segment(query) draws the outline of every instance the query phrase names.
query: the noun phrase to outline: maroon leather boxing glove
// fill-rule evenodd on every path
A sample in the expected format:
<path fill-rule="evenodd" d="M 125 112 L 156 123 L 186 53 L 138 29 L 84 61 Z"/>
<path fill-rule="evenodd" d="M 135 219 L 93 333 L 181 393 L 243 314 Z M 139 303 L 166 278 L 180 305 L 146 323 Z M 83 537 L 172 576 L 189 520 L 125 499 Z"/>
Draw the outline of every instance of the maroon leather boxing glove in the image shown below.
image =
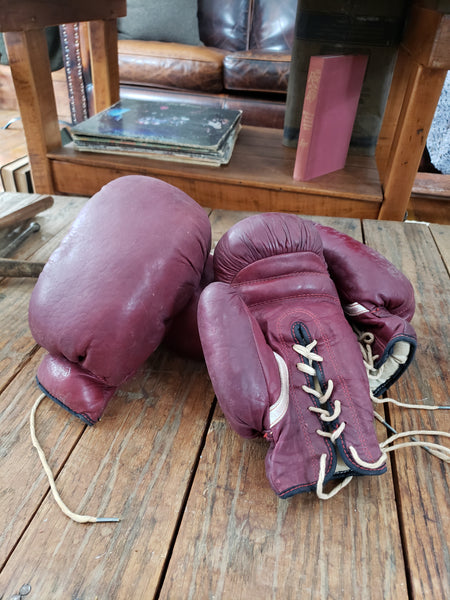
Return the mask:
<path fill-rule="evenodd" d="M 172 319 L 170 326 L 164 338 L 164 343 L 166 347 L 180 355 L 189 358 L 203 361 L 204 357 L 198 330 L 197 316 L 198 304 L 200 296 L 204 288 L 214 280 L 213 261 L 213 255 L 210 254 L 205 264 L 200 282 L 190 300 L 184 309 Z"/>
<path fill-rule="evenodd" d="M 349 481 L 349 476 L 327 495 L 323 485 L 329 480 L 355 474 L 378 474 L 384 472 L 386 456 L 381 451 L 374 431 L 372 406 L 368 381 L 357 339 L 344 315 L 336 289 L 328 273 L 322 250 L 322 240 L 313 223 L 288 214 L 269 213 L 252 216 L 236 224 L 219 241 L 214 254 L 215 281 L 205 289 L 200 298 L 198 316 L 200 336 L 209 373 L 220 405 L 231 426 L 242 436 L 251 437 L 262 434 L 271 442 L 266 458 L 266 472 L 272 488 L 282 498 L 315 488 L 320 498 L 328 498 Z"/>
<path fill-rule="evenodd" d="M 409 280 L 397 268 L 378 252 L 343 233 L 339 232 L 332 228 L 316 224 L 322 240 L 324 256 L 331 276 L 336 286 L 345 313 L 361 342 L 361 348 L 364 354 L 371 388 L 375 396 L 379 396 L 385 391 L 401 376 L 413 359 L 417 343 L 416 333 L 410 322 L 414 314 L 415 307 L 414 290 Z"/>
<path fill-rule="evenodd" d="M 71 230 L 51 257 L 42 272 L 33 291 L 29 307 L 29 324 L 35 340 L 48 351 L 38 369 L 37 376 L 39 385 L 46 394 L 87 423 L 92 425 L 100 418 L 108 402 L 119 385 L 131 376 L 159 345 L 175 317 L 186 308 L 196 295 L 210 250 L 211 236 L 210 223 L 204 210 L 182 191 L 160 180 L 142 176 L 126 176 L 110 182 L 88 201 L 73 224 Z"/>

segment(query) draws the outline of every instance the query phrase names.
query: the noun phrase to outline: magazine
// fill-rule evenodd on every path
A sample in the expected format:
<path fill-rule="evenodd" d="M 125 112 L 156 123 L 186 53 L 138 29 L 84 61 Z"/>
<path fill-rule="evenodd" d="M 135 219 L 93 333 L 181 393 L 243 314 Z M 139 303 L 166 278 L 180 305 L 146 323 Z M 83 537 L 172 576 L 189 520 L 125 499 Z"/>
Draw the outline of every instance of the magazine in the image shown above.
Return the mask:
<path fill-rule="evenodd" d="M 191 158 L 222 164 L 229 161 L 240 126 L 242 111 L 238 110 L 206 107 L 183 103 L 164 102 L 149 100 L 122 99 L 111 107 L 74 126 L 71 133 L 76 148 L 83 151 L 117 152 L 144 155 L 166 155 L 167 160 L 172 157 Z"/>

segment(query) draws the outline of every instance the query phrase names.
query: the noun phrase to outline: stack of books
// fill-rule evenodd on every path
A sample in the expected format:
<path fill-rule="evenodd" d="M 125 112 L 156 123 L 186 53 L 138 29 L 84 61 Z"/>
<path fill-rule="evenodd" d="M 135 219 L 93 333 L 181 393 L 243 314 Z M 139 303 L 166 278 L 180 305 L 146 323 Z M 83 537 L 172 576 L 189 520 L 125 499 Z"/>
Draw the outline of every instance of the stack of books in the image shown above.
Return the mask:
<path fill-rule="evenodd" d="M 34 191 L 28 155 L 17 159 L 4 165 L 0 169 L 0 175 L 1 181 L 4 191 L 11 192 L 18 192 L 31 193 Z"/>
<path fill-rule="evenodd" d="M 229 109 L 203 107 L 191 104 L 131 99 L 122 99 L 111 107 L 74 126 L 71 132 L 76 149 L 81 151 L 110 153 L 215 166 L 229 163 L 239 131 L 242 111 Z"/>

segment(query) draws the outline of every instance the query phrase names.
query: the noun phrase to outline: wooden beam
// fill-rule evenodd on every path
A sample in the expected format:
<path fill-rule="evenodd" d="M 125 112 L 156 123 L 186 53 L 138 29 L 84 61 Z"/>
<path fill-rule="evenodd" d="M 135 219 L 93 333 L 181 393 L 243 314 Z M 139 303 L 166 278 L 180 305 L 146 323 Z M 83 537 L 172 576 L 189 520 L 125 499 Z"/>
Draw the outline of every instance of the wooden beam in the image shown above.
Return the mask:
<path fill-rule="evenodd" d="M 92 77 L 94 96 L 94 109 L 95 113 L 99 112 L 109 107 L 119 100 L 119 79 L 118 56 L 117 29 L 116 19 L 109 20 L 93 21 L 88 24 Z"/>
<path fill-rule="evenodd" d="M 126 0 L 79 0 L 72 2 L 57 0 L 13 0 L 0 0 L 0 31 L 18 31 L 38 29 L 48 26 L 74 22 L 96 20 L 104 18 L 113 19 L 126 15 Z"/>
<path fill-rule="evenodd" d="M 392 146 L 383 180 L 384 198 L 379 215 L 379 219 L 394 220 L 400 220 L 404 218 L 414 182 L 425 146 L 428 134 L 445 79 L 447 70 L 443 69 L 431 69 L 415 63 L 412 68 Z"/>
<path fill-rule="evenodd" d="M 411 9 L 409 17 L 408 26 L 402 43 L 404 47 L 418 63 L 424 66 L 439 69 L 450 69 L 450 14 L 446 14 L 414 5 Z"/>
<path fill-rule="evenodd" d="M 46 39 L 43 28 L 26 31 L 5 33 L 5 39 L 9 60 L 25 134 L 32 173 L 35 191 L 39 193 L 53 193 L 53 181 L 49 163 L 46 157 L 47 152 L 61 147 L 61 138 L 59 128 Z"/>

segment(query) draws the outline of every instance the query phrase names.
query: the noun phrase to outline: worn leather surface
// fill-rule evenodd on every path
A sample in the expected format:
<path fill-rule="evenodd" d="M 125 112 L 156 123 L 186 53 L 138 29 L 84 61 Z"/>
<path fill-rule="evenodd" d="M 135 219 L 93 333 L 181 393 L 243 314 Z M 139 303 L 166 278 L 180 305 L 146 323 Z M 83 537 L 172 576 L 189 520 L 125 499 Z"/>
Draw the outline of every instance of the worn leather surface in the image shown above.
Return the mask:
<path fill-rule="evenodd" d="M 290 68 L 291 55 L 289 53 L 273 52 L 254 50 L 236 52 L 225 56 L 223 65 L 224 69 L 224 85 L 227 90 L 239 90 L 257 92 L 268 92 L 286 94 Z"/>
<path fill-rule="evenodd" d="M 374 390 L 375 395 L 379 395 L 386 391 L 405 371 L 413 358 L 417 344 L 416 333 L 411 323 L 415 310 L 414 288 L 408 278 L 380 253 L 347 235 L 332 228 L 316 224 L 322 240 L 324 255 L 327 262 L 330 274 L 337 287 L 344 308 L 348 313 L 347 317 L 358 331 L 374 334 L 373 354 L 379 356 L 375 364 L 378 368 L 385 363 L 397 342 L 404 342 L 410 347 L 405 362 L 396 366 L 396 370 L 380 382 L 380 386 Z"/>
<path fill-rule="evenodd" d="M 239 51 L 248 49 L 249 33 L 249 25 L 252 14 L 252 8 L 253 0 L 199 0 L 198 5 L 198 14 L 200 37 L 205 45 L 224 49 L 228 51 Z"/>
<path fill-rule="evenodd" d="M 211 231 L 206 212 L 192 199 L 180 190 L 160 180 L 142 176 L 128 176 L 113 180 L 88 201 L 65 238 L 47 262 L 32 293 L 29 308 L 29 323 L 34 339 L 50 353 L 38 368 L 38 379 L 48 395 L 90 424 L 97 421 L 115 389 L 135 372 L 161 342 L 173 318 L 183 310 L 196 293 L 210 249 Z"/>
<path fill-rule="evenodd" d="M 281 1 L 273 0 L 253 0 L 253 7 L 249 40 L 249 48 L 282 52 L 287 52 L 291 51 L 294 35 L 294 29 L 297 7 L 297 0 L 285 0 Z"/>
<path fill-rule="evenodd" d="M 119 68 L 120 80 L 125 83 L 131 83 L 137 85 L 147 85 L 150 81 L 152 86 L 173 89 L 201 90 L 207 92 L 220 92 L 223 88 L 222 65 L 224 53 L 218 49 L 180 44 L 137 40 L 119 40 Z"/>
<path fill-rule="evenodd" d="M 327 269 L 319 233 L 313 223 L 288 214 L 267 213 L 252 216 L 233 226 L 217 244 L 214 255 L 215 280 L 201 295 L 198 314 L 200 334 L 209 373 L 220 405 L 231 426 L 241 435 L 249 438 L 262 433 L 271 442 L 266 458 L 266 472 L 272 488 L 282 497 L 313 489 L 317 485 L 322 455 L 326 457 L 325 480 L 335 477 L 337 452 L 352 473 L 378 474 L 386 470 L 385 464 L 372 469 L 355 461 L 349 449 L 355 448 L 360 458 L 373 465 L 382 457 L 373 424 L 373 412 L 368 381 L 358 342 L 344 315 L 336 289 Z M 304 387 L 315 388 L 312 376 L 298 369 L 298 364 L 313 365 L 322 394 L 330 379 L 334 385 L 328 401 L 322 403 Z M 305 358 L 294 350 L 295 344 L 305 346 L 316 341 L 313 350 L 321 359 Z M 311 407 L 324 408 L 336 417 L 327 424 Z M 343 426 L 334 446 L 329 438 L 320 436 L 316 431 L 331 432 Z M 275 352 L 285 366 L 288 378 L 283 383 Z M 279 398 L 284 398 L 284 413 L 278 411 Z M 271 413 L 276 408 L 278 420 L 273 421 Z"/>

